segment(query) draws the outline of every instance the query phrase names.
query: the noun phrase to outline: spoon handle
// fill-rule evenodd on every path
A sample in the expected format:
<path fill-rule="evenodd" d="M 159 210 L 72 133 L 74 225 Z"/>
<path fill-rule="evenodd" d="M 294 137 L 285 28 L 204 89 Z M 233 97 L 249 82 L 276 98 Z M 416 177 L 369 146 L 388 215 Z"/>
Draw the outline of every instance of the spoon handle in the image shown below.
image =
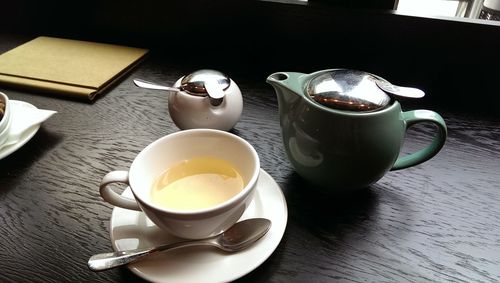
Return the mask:
<path fill-rule="evenodd" d="M 134 79 L 133 81 L 136 86 L 147 89 L 161 90 L 174 91 L 179 91 L 179 89 L 175 87 L 170 87 L 159 85 L 155 83 L 147 81 L 140 79 Z"/>
<path fill-rule="evenodd" d="M 191 240 L 162 245 L 155 247 L 151 248 L 139 249 L 132 250 L 98 254 L 91 257 L 88 262 L 88 267 L 93 271 L 102 271 L 110 269 L 124 265 L 129 263 L 134 262 L 145 257 L 158 252 L 168 250 L 189 246 L 206 245 L 213 245 L 211 239 L 205 239 L 201 240 Z"/>
<path fill-rule="evenodd" d="M 378 87 L 382 89 L 382 90 L 399 97 L 412 98 L 421 98 L 425 96 L 425 92 L 419 89 L 411 87 L 406 87 L 394 85 L 386 81 L 378 80 L 377 79 L 376 83 Z"/>

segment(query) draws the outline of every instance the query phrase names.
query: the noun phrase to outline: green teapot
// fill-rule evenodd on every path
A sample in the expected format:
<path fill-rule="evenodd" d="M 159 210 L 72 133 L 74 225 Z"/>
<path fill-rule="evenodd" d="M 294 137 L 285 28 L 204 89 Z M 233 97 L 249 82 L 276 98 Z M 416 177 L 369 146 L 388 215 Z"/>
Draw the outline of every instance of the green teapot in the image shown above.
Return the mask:
<path fill-rule="evenodd" d="M 424 162 L 435 156 L 444 145 L 447 135 L 446 123 L 438 113 L 428 110 L 415 110 L 403 112 L 396 98 L 402 96 L 417 98 L 425 94 L 418 89 L 396 86 L 378 76 L 362 71 L 343 69 L 329 69 L 307 74 L 292 72 L 278 72 L 270 75 L 266 81 L 274 87 L 278 101 L 283 142 L 286 153 L 297 173 L 326 192 L 332 192 L 366 187 L 380 180 L 387 172 L 407 168 Z M 408 127 L 421 122 L 429 122 L 438 127 L 430 144 L 421 150 L 405 156 L 399 156 Z"/>

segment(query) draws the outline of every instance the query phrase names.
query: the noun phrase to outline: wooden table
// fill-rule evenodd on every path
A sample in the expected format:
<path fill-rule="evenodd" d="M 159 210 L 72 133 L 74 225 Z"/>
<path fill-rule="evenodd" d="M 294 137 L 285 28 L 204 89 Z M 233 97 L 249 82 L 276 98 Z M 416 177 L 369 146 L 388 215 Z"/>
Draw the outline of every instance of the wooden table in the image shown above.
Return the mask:
<path fill-rule="evenodd" d="M 334 282 L 339 281 L 362 282 L 499 282 L 500 277 L 500 130 L 498 118 L 439 110 L 448 125 L 449 137 L 442 151 L 430 161 L 409 169 L 389 173 L 374 186 L 351 195 L 337 196 L 322 195 L 295 173 L 287 159 L 282 145 L 276 97 L 273 90 L 261 75 L 237 74 L 231 77 L 239 84 L 244 96 L 244 112 L 233 133 L 249 141 L 259 153 L 262 166 L 279 184 L 286 198 L 289 216 L 286 231 L 277 249 L 261 266 L 238 281 L 243 282 Z M 26 101 L 40 108 L 56 110 L 57 114 L 44 123 L 33 139 L 20 149 L 0 161 L 0 282 L 141 282 L 140 278 L 124 267 L 96 274 L 85 265 L 90 255 L 111 250 L 109 223 L 112 207 L 101 199 L 97 190 L 101 179 L 108 171 L 128 168 L 136 154 L 152 141 L 178 130 L 169 117 L 166 95 L 160 92 L 142 90 L 133 86 L 132 78 L 136 77 L 171 84 L 192 67 L 172 64 L 152 56 L 115 87 L 92 103 L 57 98 L 24 91 L 1 88 L 12 99 Z M 403 151 L 408 153 L 425 145 L 433 132 L 426 127 L 415 127 L 410 130 Z M 0 52 L 4 52 L 31 38 L 3 34 L 0 44 Z"/>

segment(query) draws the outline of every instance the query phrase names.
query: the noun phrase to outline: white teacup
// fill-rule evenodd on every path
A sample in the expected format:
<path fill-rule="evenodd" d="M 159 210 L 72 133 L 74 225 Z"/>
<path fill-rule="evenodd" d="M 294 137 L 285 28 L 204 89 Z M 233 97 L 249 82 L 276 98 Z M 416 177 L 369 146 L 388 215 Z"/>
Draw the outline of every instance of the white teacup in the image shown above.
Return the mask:
<path fill-rule="evenodd" d="M 200 239 L 216 235 L 226 230 L 238 220 L 249 205 L 253 198 L 260 170 L 260 163 L 258 155 L 254 148 L 245 140 L 233 134 L 219 130 L 207 129 L 191 129 L 170 134 L 155 141 L 142 150 L 133 161 L 129 171 L 113 171 L 107 174 L 103 179 L 100 186 L 100 193 L 104 200 L 118 207 L 135 210 L 141 210 L 160 228 L 176 236 L 191 239 Z M 191 211 L 175 210 L 159 206 L 152 201 L 151 194 L 154 182 L 165 170 L 182 161 L 196 158 L 202 156 L 209 156 L 227 161 L 233 165 L 240 173 L 243 178 L 244 188 L 233 197 L 226 201 L 209 208 Z M 108 185 L 115 182 L 129 184 L 135 199 L 125 197 L 112 190 Z"/>

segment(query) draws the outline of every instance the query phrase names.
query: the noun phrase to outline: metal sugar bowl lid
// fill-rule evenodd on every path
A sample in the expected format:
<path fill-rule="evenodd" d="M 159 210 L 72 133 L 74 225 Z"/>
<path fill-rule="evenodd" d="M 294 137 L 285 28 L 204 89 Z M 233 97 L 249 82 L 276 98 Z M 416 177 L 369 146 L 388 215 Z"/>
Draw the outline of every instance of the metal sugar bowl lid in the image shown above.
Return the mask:
<path fill-rule="evenodd" d="M 342 69 L 335 69 L 320 74 L 309 81 L 306 87 L 306 92 L 310 98 L 318 103 L 333 109 L 344 110 L 358 112 L 368 112 L 381 110 L 391 103 L 393 97 L 402 97 L 419 98 L 425 96 L 424 92 L 416 88 L 402 87 L 394 85 L 382 78 L 366 72 L 356 70 Z"/>
<path fill-rule="evenodd" d="M 230 84 L 230 79 L 224 74 L 220 72 L 215 70 L 203 69 L 194 72 L 183 77 L 181 81 L 181 88 L 191 94 L 200 96 L 204 96 L 208 95 L 213 98 L 222 98 L 224 95 L 224 91 L 229 88 Z"/>

